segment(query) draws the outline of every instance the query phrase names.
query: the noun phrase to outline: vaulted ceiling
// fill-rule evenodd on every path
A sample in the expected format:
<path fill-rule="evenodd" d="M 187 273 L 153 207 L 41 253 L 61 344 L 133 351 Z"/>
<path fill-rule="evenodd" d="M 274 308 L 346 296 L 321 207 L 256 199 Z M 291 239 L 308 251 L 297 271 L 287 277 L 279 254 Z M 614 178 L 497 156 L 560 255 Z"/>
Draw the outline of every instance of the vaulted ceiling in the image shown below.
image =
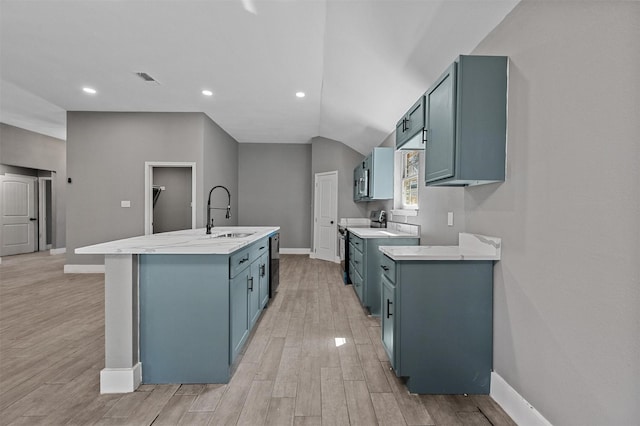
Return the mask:
<path fill-rule="evenodd" d="M 29 0 L 0 0 L 0 121 L 59 138 L 66 139 L 66 111 L 202 111 L 241 143 L 307 143 L 315 135 L 338 140 L 363 153 L 377 145 L 393 130 L 397 120 L 459 54 L 468 54 L 510 12 L 519 0 L 165 0 Z M 135 73 L 146 72 L 159 83 L 147 83 Z M 90 86 L 98 92 L 89 96 L 81 88 Z M 202 96 L 202 89 L 212 90 L 213 96 Z M 299 91 L 307 93 L 303 99 L 294 95 Z"/>

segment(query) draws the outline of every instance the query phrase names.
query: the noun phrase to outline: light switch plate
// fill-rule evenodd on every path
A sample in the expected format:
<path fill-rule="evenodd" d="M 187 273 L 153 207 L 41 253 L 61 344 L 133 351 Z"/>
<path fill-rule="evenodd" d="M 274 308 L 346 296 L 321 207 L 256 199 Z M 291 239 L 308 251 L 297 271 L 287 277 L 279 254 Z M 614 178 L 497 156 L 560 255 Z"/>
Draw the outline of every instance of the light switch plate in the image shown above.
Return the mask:
<path fill-rule="evenodd" d="M 131 206 L 131 201 L 129 200 L 122 200 L 121 203 L 121 207 L 124 208 L 130 208 Z"/>
<path fill-rule="evenodd" d="M 447 221 L 448 226 L 453 226 L 454 216 L 453 212 L 448 212 Z"/>

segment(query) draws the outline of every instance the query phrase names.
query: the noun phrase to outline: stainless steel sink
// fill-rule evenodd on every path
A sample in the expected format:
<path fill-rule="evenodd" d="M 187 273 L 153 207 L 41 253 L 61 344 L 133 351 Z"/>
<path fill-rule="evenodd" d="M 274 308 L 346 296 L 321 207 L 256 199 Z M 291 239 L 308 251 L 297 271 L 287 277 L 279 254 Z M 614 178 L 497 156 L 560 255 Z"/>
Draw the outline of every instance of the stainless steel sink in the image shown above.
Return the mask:
<path fill-rule="evenodd" d="M 213 236 L 212 238 L 244 238 L 252 235 L 256 232 L 230 232 L 228 233 L 224 233 Z"/>

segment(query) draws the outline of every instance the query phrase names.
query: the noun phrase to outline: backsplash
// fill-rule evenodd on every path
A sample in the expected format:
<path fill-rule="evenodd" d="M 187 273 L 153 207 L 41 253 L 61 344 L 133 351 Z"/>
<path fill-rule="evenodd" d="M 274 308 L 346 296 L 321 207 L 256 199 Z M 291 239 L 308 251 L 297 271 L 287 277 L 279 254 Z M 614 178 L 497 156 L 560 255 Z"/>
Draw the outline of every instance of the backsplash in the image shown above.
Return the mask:
<path fill-rule="evenodd" d="M 420 225 L 410 224 L 406 223 L 392 222 L 388 221 L 387 224 L 387 229 L 394 231 L 406 233 L 411 235 L 420 236 Z"/>

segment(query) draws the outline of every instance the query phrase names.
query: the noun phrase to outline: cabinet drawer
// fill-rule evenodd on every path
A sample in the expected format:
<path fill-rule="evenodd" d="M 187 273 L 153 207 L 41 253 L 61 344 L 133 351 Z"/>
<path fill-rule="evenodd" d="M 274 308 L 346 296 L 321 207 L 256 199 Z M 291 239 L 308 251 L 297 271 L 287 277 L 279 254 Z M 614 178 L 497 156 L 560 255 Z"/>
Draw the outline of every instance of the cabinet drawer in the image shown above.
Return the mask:
<path fill-rule="evenodd" d="M 230 260 L 230 278 L 234 277 L 240 272 L 250 265 L 251 261 L 253 246 L 249 246 L 231 255 Z"/>
<path fill-rule="evenodd" d="M 356 236 L 350 233 L 349 237 L 349 241 L 354 247 L 355 248 L 361 252 L 363 251 L 363 245 L 364 247 L 363 241 L 361 238 Z"/>
<path fill-rule="evenodd" d="M 362 274 L 363 276 L 363 255 L 360 251 L 356 250 L 354 250 L 353 257 L 350 258 L 353 263 L 355 268 L 361 276 Z"/>
<path fill-rule="evenodd" d="M 396 266 L 394 261 L 387 256 L 383 254 L 380 259 L 380 271 L 391 283 L 395 283 L 395 272 Z"/>
<path fill-rule="evenodd" d="M 252 250 L 251 251 L 251 257 L 250 261 L 260 258 L 263 254 L 268 252 L 268 241 L 266 238 L 255 243 L 251 246 Z"/>

